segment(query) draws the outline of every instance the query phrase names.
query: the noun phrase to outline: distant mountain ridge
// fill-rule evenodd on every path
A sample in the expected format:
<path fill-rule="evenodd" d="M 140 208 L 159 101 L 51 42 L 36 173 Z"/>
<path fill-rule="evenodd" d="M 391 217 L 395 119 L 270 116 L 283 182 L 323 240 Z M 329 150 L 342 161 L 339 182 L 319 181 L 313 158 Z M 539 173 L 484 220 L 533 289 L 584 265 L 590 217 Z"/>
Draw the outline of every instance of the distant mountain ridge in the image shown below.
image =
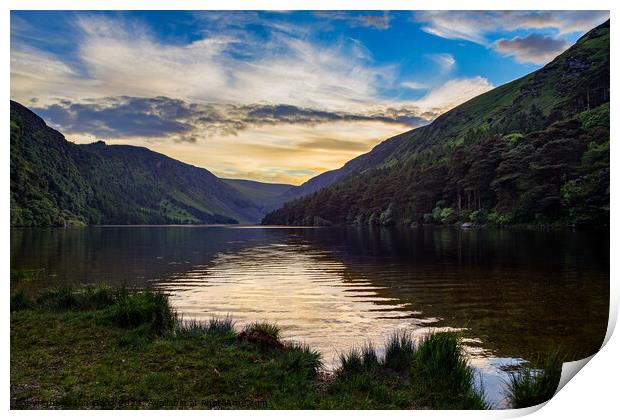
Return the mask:
<path fill-rule="evenodd" d="M 362 173 L 366 170 L 374 167 L 382 162 L 395 151 L 402 142 L 409 138 L 417 129 L 416 129 L 397 135 L 380 143 L 370 151 L 355 158 L 349 161 L 339 169 L 327 171 L 316 176 L 305 182 L 299 186 L 294 186 L 282 194 L 276 202 L 278 206 L 271 208 L 274 209 L 287 202 L 310 194 L 320 189 L 328 186 L 352 176 L 358 175 Z"/>
<path fill-rule="evenodd" d="M 609 20 L 583 36 L 571 47 L 543 68 L 472 99 L 443 114 L 430 124 L 402 134 L 380 144 L 372 151 L 349 162 L 339 170 L 319 175 L 296 190 L 315 191 L 286 204 L 265 217 L 263 224 L 323 225 L 328 224 L 392 224 L 469 222 L 502 224 L 513 223 L 555 223 L 592 224 L 609 223 L 609 100 L 610 72 L 609 49 Z"/>
<path fill-rule="evenodd" d="M 274 208 L 281 206 L 286 201 L 286 193 L 293 188 L 297 187 L 289 184 L 267 183 L 250 180 L 238 179 L 219 178 L 224 182 L 234 188 L 248 200 L 252 202 L 259 208 L 266 213 Z"/>
<path fill-rule="evenodd" d="M 142 147 L 119 145 L 107 145 L 103 142 L 81 145 L 68 142 L 61 133 L 47 126 L 41 118 L 17 102 L 11 101 L 11 226 L 57 226 L 95 224 L 112 224 L 257 223 L 265 213 L 258 205 L 236 189 L 207 170 L 180 162 Z"/>

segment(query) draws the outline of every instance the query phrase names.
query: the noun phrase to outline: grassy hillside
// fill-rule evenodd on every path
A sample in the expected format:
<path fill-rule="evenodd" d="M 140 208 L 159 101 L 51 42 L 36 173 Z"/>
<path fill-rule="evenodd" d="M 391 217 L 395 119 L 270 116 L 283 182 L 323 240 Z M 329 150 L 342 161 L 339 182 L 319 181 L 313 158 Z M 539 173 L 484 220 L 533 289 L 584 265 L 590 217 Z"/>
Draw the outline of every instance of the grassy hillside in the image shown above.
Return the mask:
<path fill-rule="evenodd" d="M 263 224 L 364 224 L 378 225 L 464 222 L 502 224 L 517 223 L 572 224 L 609 224 L 609 21 L 587 33 L 573 46 L 540 70 L 472 99 L 441 116 L 431 124 L 389 140 L 391 153 L 379 155 L 357 171 L 358 176 L 349 176 L 304 198 L 292 202 L 266 216 Z"/>
<path fill-rule="evenodd" d="M 11 226 L 59 226 L 93 224 L 235 223 L 257 222 L 263 214 L 259 208 L 235 189 L 204 169 L 185 164 L 142 147 L 124 146 L 109 146 L 102 142 L 85 145 L 78 145 L 68 142 L 61 133 L 48 127 L 43 120 L 21 105 L 11 101 Z"/>

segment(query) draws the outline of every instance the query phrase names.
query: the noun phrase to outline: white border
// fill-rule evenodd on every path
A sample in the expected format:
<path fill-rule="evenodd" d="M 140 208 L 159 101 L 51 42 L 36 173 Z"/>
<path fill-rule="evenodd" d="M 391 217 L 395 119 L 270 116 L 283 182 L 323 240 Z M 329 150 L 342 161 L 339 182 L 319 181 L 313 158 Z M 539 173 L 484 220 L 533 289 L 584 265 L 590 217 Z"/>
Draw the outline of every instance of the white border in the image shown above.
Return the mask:
<path fill-rule="evenodd" d="M 618 2 L 594 0 L 546 0 L 542 1 L 522 0 L 460 0 L 409 1 L 403 0 L 316 0 L 312 1 L 304 0 L 229 0 L 225 2 L 209 0 L 148 0 L 58 0 L 54 1 L 34 0 L 4 0 L 0 23 L 4 31 L 1 44 L 4 63 L 1 69 L 3 82 L 1 88 L 6 100 L 1 104 L 4 125 L 2 139 L 3 155 L 1 161 L 2 176 L 0 198 L 2 202 L 0 227 L 3 233 L 1 262 L 4 269 L 5 303 L 2 315 L 5 344 L 2 349 L 2 358 L 4 375 L 2 404 L 5 410 L 9 410 L 9 378 L 10 374 L 9 341 L 9 272 L 10 262 L 9 239 L 9 123 L 10 71 L 10 19 L 9 10 L 107 10 L 165 9 L 226 10 L 408 10 L 460 10 L 464 9 L 483 10 L 611 10 L 612 26 Z M 447 418 L 470 419 L 514 417 L 531 413 L 532 419 L 560 419 L 609 418 L 616 413 L 617 385 L 620 375 L 619 362 L 616 355 L 620 354 L 620 345 L 617 337 L 610 336 L 618 314 L 618 283 L 617 279 L 619 255 L 616 245 L 619 232 L 617 212 L 611 212 L 611 298 L 609 340 L 602 350 L 542 409 L 532 409 L 482 412 L 403 411 L 384 413 L 392 418 Z M 348 414 L 368 418 L 376 416 L 376 412 L 311 412 L 305 411 L 287 412 L 255 411 L 251 413 L 243 412 L 199 412 L 177 411 L 171 415 L 197 418 L 207 416 L 225 419 L 249 416 L 259 419 L 279 419 L 317 417 L 340 417 Z M 9 415 L 19 418 L 27 418 L 41 414 L 50 418 L 64 419 L 82 416 L 82 412 L 26 412 L 12 411 Z M 123 415 L 132 418 L 169 417 L 171 413 L 123 411 Z M 617 178 L 613 169 L 611 173 L 612 184 L 611 203 L 612 209 L 617 209 Z M 618 73 L 616 42 L 612 39 L 612 75 Z M 613 138 L 618 131 L 618 120 L 615 105 L 612 109 L 611 128 Z M 88 412 L 88 417 L 95 419 L 116 415 L 116 412 Z M 611 94 L 614 105 L 619 101 L 613 76 Z M 612 167 L 616 167 L 618 153 L 614 144 L 611 149 Z M 617 32 L 612 29 L 612 37 Z"/>

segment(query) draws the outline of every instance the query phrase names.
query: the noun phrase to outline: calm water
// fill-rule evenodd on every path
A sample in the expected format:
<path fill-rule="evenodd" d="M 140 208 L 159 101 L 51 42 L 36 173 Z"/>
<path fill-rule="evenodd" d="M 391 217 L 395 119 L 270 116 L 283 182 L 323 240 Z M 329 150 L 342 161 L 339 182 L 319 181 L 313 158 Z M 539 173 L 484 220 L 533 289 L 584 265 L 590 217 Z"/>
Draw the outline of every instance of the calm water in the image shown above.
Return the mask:
<path fill-rule="evenodd" d="M 258 319 L 279 323 L 286 339 L 302 341 L 321 351 L 327 366 L 333 366 L 338 353 L 370 341 L 380 345 L 392 331 L 406 329 L 418 336 L 431 329 L 463 329 L 472 363 L 481 373 L 489 400 L 502 406 L 502 380 L 506 378 L 505 371 L 559 344 L 581 358 L 595 353 L 602 343 L 607 325 L 609 297 L 609 236 L 607 232 L 499 230 L 464 230 L 448 228 L 423 228 L 404 230 L 337 228 L 193 227 L 106 227 L 75 229 L 11 229 L 11 269 L 42 269 L 43 276 L 29 287 L 94 283 L 125 284 L 159 289 L 167 292 L 178 311 L 188 318 L 207 319 L 217 315 L 231 315 L 239 326 Z"/>

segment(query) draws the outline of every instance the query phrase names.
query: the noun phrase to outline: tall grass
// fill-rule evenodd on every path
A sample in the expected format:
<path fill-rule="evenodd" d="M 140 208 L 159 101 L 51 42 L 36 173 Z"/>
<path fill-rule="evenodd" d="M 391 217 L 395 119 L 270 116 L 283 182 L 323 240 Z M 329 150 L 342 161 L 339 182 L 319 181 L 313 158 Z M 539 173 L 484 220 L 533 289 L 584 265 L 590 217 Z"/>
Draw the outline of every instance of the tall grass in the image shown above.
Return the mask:
<path fill-rule="evenodd" d="M 438 408 L 452 408 L 457 405 L 463 408 L 483 409 L 488 407 L 484 399 L 482 389 L 477 389 L 474 380 L 474 371 L 468 364 L 459 341 L 459 335 L 451 332 L 442 332 L 428 335 L 422 339 L 417 348 L 412 374 L 417 387 L 421 394 L 426 396 L 426 403 Z"/>
<path fill-rule="evenodd" d="M 279 364 L 285 372 L 298 372 L 307 377 L 314 378 L 323 365 L 321 354 L 317 351 L 311 349 L 308 345 L 293 343 L 285 346 L 284 356 Z"/>
<path fill-rule="evenodd" d="M 384 366 L 393 370 L 403 372 L 410 369 L 413 364 L 416 352 L 415 346 L 412 338 L 410 334 L 405 332 L 396 332 L 390 336 L 386 343 L 385 352 Z"/>
<path fill-rule="evenodd" d="M 524 408 L 540 404 L 545 402 L 552 398 L 557 390 L 561 376 L 562 362 L 565 356 L 564 352 L 560 350 L 555 350 L 536 363 L 541 368 L 537 369 L 530 366 L 524 368 L 518 372 L 511 373 L 508 383 L 507 396 L 513 408 Z"/>
<path fill-rule="evenodd" d="M 160 292 L 150 291 L 134 291 L 130 292 L 126 289 L 120 289 L 117 294 L 114 304 L 108 308 L 109 318 L 116 324 L 124 328 L 135 328 L 145 324 L 149 326 L 152 332 L 156 334 L 161 334 L 173 330 L 177 323 L 177 315 L 169 303 L 167 296 Z"/>

